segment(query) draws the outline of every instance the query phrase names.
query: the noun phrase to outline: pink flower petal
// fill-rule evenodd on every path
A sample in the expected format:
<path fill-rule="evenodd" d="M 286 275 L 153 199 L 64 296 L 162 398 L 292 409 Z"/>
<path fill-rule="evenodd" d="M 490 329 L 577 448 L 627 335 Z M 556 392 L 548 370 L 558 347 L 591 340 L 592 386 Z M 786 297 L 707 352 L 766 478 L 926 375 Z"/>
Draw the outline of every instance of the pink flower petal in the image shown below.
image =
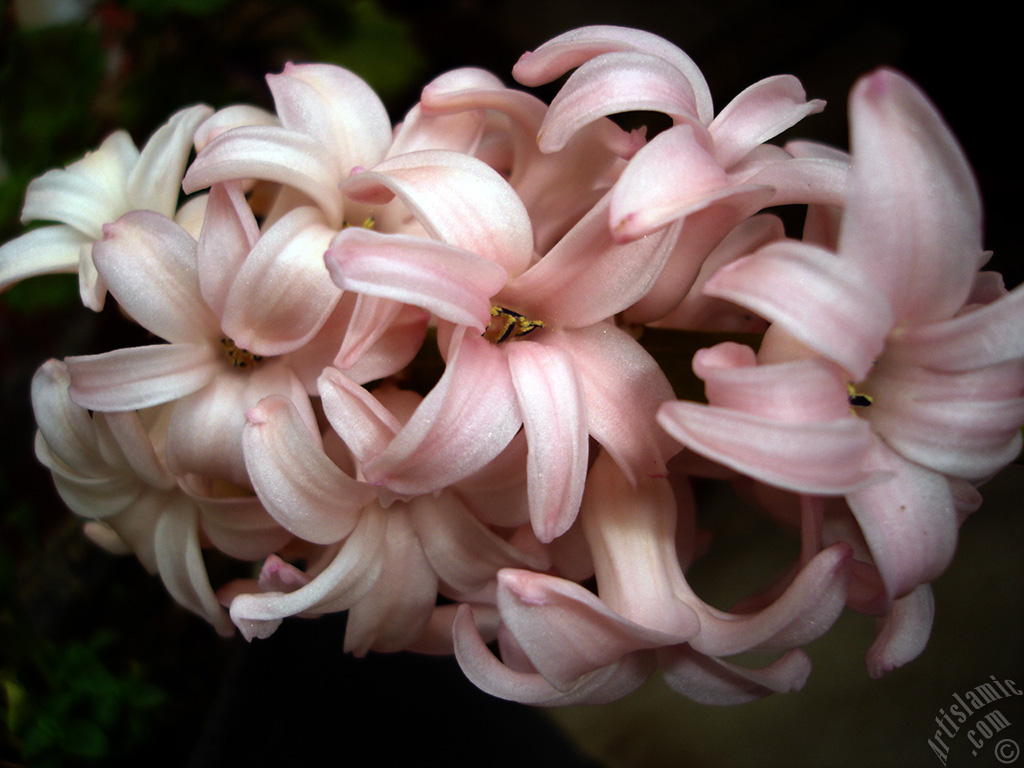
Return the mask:
<path fill-rule="evenodd" d="M 344 177 L 336 159 L 325 155 L 324 147 L 311 137 L 279 126 L 243 126 L 220 135 L 203 149 L 192 164 L 183 181 L 183 189 L 189 194 L 217 183 L 253 179 L 277 182 L 295 188 L 316 202 L 324 211 L 333 226 L 340 226 L 343 219 L 343 198 L 336 186 Z"/>
<path fill-rule="evenodd" d="M 606 223 L 608 198 L 594 206 L 540 261 L 511 283 L 498 298 L 534 314 L 556 328 L 579 328 L 606 320 L 642 298 L 662 272 L 678 234 L 678 228 L 669 228 L 650 237 L 628 243 L 616 243 Z"/>
<path fill-rule="evenodd" d="M 442 243 L 410 235 L 385 235 L 359 228 L 347 228 L 334 239 L 325 257 L 328 270 L 336 285 L 345 290 L 377 296 L 422 307 L 442 318 L 459 325 L 467 325 L 482 332 L 490 321 L 490 298 L 505 284 L 506 272 L 500 266 L 476 254 Z"/>
<path fill-rule="evenodd" d="M 247 414 L 248 425 L 242 434 L 246 463 L 253 486 L 268 511 L 286 528 L 307 541 L 324 544 L 334 543 L 349 535 L 358 523 L 364 506 L 376 497 L 373 489 L 354 480 L 339 469 L 322 451 L 319 440 L 301 420 L 293 404 L 287 398 L 276 396 L 264 400 Z"/>
<path fill-rule="evenodd" d="M 88 241 L 86 237 L 68 226 L 57 225 L 36 228 L 0 246 L 0 292 L 7 290 L 22 280 L 39 275 L 78 272 L 81 247 Z"/>
<path fill-rule="evenodd" d="M 162 215 L 147 211 L 135 211 L 104 227 L 105 238 L 93 247 L 93 262 L 111 294 L 134 320 L 151 332 L 172 343 L 192 342 L 218 338 L 219 324 L 203 300 L 199 285 L 195 241 L 177 225 Z"/>
<path fill-rule="evenodd" d="M 70 396 L 80 406 L 98 411 L 119 411 L 145 408 L 174 400 L 201 389 L 225 366 L 225 362 L 210 344 L 164 344 L 116 350 L 95 355 L 71 357 L 66 360 L 71 376 Z"/>
<path fill-rule="evenodd" d="M 589 444 L 584 391 L 572 358 L 561 350 L 523 340 L 512 344 L 508 348 L 509 366 L 529 447 L 527 466 L 531 516 L 534 531 L 541 542 L 549 542 L 564 533 L 576 518 L 586 478 Z"/>
<path fill-rule="evenodd" d="M 366 351 L 384 335 L 405 305 L 390 299 L 386 299 L 364 293 L 355 294 L 349 292 L 346 299 L 351 307 L 342 345 L 335 359 L 335 366 L 344 369 L 356 364 Z"/>
<path fill-rule="evenodd" d="M 219 109 L 202 123 L 196 130 L 194 138 L 194 144 L 197 152 L 202 151 L 211 141 L 229 130 L 239 127 L 257 125 L 280 125 L 280 121 L 277 116 L 262 108 L 243 104 L 236 104 Z"/>
<path fill-rule="evenodd" d="M 501 452 L 519 429 L 522 422 L 504 351 L 480 337 L 465 334 L 455 354 L 450 354 L 445 373 L 385 451 L 363 466 L 367 481 L 400 494 L 417 494 L 430 493 L 450 485 L 478 470 Z"/>
<path fill-rule="evenodd" d="M 555 152 L 563 148 L 574 134 L 586 125 L 614 113 L 637 111 L 663 112 L 680 122 L 702 123 L 698 115 L 698 104 L 691 81 L 680 75 L 679 70 L 662 58 L 634 52 L 612 52 L 600 56 L 585 63 L 573 73 L 552 101 L 538 137 L 539 146 L 544 153 Z"/>
<path fill-rule="evenodd" d="M 178 111 L 149 138 L 127 178 L 127 192 L 132 208 L 151 210 L 169 217 L 174 216 L 180 195 L 180 185 L 193 144 L 193 138 L 199 125 L 214 113 L 207 105 L 196 105 Z"/>
<path fill-rule="evenodd" d="M 290 370 L 276 361 L 271 361 L 248 374 L 226 373 L 215 377 L 206 387 L 177 401 L 168 418 L 165 450 L 168 467 L 178 476 L 191 474 L 217 480 L 247 490 L 250 485 L 242 448 L 242 433 L 246 423 L 245 412 L 265 397 L 272 395 L 285 395 L 300 409 L 301 418 L 310 429 L 315 429 L 316 420 L 306 392 Z"/>
<path fill-rule="evenodd" d="M 675 532 L 677 504 L 668 480 L 664 478 L 643 478 L 634 487 L 603 451 L 591 468 L 581 511 L 582 528 L 593 557 L 599 595 L 603 603 L 630 622 L 673 636 L 672 644 L 688 641 L 701 631 L 701 622 L 693 608 L 678 597 L 688 591 L 677 555 Z"/>
<path fill-rule="evenodd" d="M 477 520 L 454 494 L 444 494 L 440 496 L 419 496 L 409 502 L 410 520 L 431 566 L 443 583 L 458 593 L 468 594 L 481 590 L 493 579 L 501 567 L 543 567 L 541 559 L 522 551 L 500 537 Z"/>
<path fill-rule="evenodd" d="M 377 509 L 377 513 L 387 521 L 386 538 L 382 553 L 383 565 L 380 576 L 373 583 L 366 595 L 350 609 L 345 634 L 344 650 L 361 658 L 371 649 L 381 652 L 403 651 L 423 633 L 433 612 L 437 597 L 437 577 L 431 568 L 410 522 L 408 510 L 392 509 L 385 511 Z"/>
<path fill-rule="evenodd" d="M 326 417 L 335 431 L 342 439 L 359 463 L 366 463 L 384 450 L 401 428 L 401 422 L 372 394 L 336 369 L 326 367 L 318 382 L 318 388 Z"/>
<path fill-rule="evenodd" d="M 427 312 L 410 305 L 401 305 L 398 313 L 382 333 L 369 348 L 360 352 L 358 359 L 353 363 L 340 356 L 346 350 L 342 345 L 342 352 L 335 356 L 333 364 L 341 368 L 348 377 L 361 384 L 395 375 L 412 362 L 425 340 L 431 318 Z M 291 364 L 295 365 L 296 354 L 289 357 Z M 303 353 L 310 349 L 308 345 L 298 352 Z M 323 365 L 321 356 L 319 366 Z M 325 336 L 322 330 L 320 336 Z"/>
<path fill-rule="evenodd" d="M 572 357 L 584 387 L 589 433 L 604 447 L 630 480 L 635 483 L 639 478 L 667 475 L 665 461 L 678 450 L 678 445 L 659 429 L 654 418 L 659 405 L 674 398 L 671 386 L 655 360 L 627 333 L 606 322 L 570 331 L 544 333 L 545 343 L 560 348 Z"/>
<path fill-rule="evenodd" d="M 346 195 L 362 202 L 377 204 L 389 201 L 393 195 L 399 196 L 431 236 L 445 243 L 490 259 L 513 275 L 520 273 L 529 265 L 533 255 L 533 235 L 528 214 L 518 195 L 500 175 L 480 160 L 454 152 L 437 150 L 411 153 L 390 158 L 368 171 L 352 176 L 341 186 Z"/>
<path fill-rule="evenodd" d="M 850 97 L 852 153 L 854 157 L 847 208 L 839 246 L 840 253 L 858 260 L 864 271 L 893 303 L 896 323 L 916 323 L 951 317 L 963 304 L 972 286 L 973 276 L 985 259 L 981 243 L 981 206 L 977 186 L 963 152 L 934 107 L 913 83 L 891 70 L 882 69 L 859 80 Z"/>
<path fill-rule="evenodd" d="M 629 323 L 646 324 L 661 320 L 692 292 L 692 287 L 707 258 L 719 245 L 771 199 L 773 193 L 770 187 L 727 187 L 699 201 L 694 211 L 686 214 L 672 247 L 672 251 L 660 275 L 649 291 L 624 313 L 623 317 Z M 632 219 L 627 217 L 614 234 L 622 240 L 646 235 L 644 227 L 635 225 L 644 223 L 642 217 Z"/>
<path fill-rule="evenodd" d="M 570 691 L 584 675 L 613 664 L 630 653 L 676 643 L 680 641 L 676 635 L 647 628 L 625 619 L 610 609 L 591 592 L 573 582 L 544 574 L 504 568 L 498 575 L 498 604 L 502 619 L 533 666 L 554 687 L 564 692 Z"/>
<path fill-rule="evenodd" d="M 865 656 L 870 677 L 878 678 L 916 658 L 924 650 L 930 635 L 935 609 L 934 599 L 929 584 L 922 584 L 909 594 L 893 601 L 890 614 L 879 622 L 879 633 Z"/>
<path fill-rule="evenodd" d="M 76 405 L 69 397 L 68 390 L 71 380 L 65 363 L 51 359 L 42 365 L 33 376 L 31 387 L 32 406 L 38 428 L 49 450 L 66 465 L 78 468 L 79 472 L 102 471 L 105 465 L 99 453 L 99 445 L 93 421 L 86 409 Z"/>
<path fill-rule="evenodd" d="M 842 369 L 822 358 L 810 358 L 788 362 L 758 366 L 754 351 L 749 347 L 728 342 L 696 352 L 693 362 L 694 373 L 705 382 L 706 397 L 711 405 L 794 423 L 826 422 L 849 416 L 848 390 Z"/>
<path fill-rule="evenodd" d="M 958 525 L 957 506 L 947 479 L 938 473 L 907 461 L 879 441 L 874 448 L 873 462 L 880 470 L 893 474 L 891 478 L 847 494 L 847 501 L 862 531 L 885 584 L 889 599 L 901 597 L 938 577 L 950 563 L 956 546 Z"/>
<path fill-rule="evenodd" d="M 811 672 L 811 660 L 802 650 L 791 650 L 773 663 L 761 669 L 749 669 L 700 654 L 684 644 L 658 651 L 658 665 L 669 687 L 697 703 L 718 706 L 728 706 L 750 702 L 775 692 L 788 692 L 802 689 Z"/>
<path fill-rule="evenodd" d="M 443 101 L 449 94 L 464 95 L 468 92 L 508 90 L 497 76 L 487 71 L 472 67 L 463 67 L 442 74 L 426 85 L 421 93 L 421 101 L 406 116 L 402 123 L 396 127 L 394 139 L 388 154 L 392 156 L 423 150 L 446 149 L 474 155 L 486 127 L 487 117 L 484 109 L 450 110 L 439 110 L 432 108 L 437 100 Z"/>
<path fill-rule="evenodd" d="M 620 231 L 628 221 L 631 230 L 650 232 L 691 211 L 711 194 L 727 187 L 730 183 L 724 168 L 713 153 L 710 140 L 702 126 L 683 124 L 660 133 L 638 151 L 616 183 L 610 204 L 610 224 L 613 229 Z"/>
<path fill-rule="evenodd" d="M 871 408 L 865 414 L 875 431 L 891 448 L 912 461 L 946 475 L 980 481 L 986 479 L 1018 456 L 1021 445 L 1020 426 L 1024 421 L 1024 365 L 1019 361 L 1010 361 L 976 370 L 947 374 L 911 366 L 893 365 L 887 355 L 874 369 L 868 381 L 869 390 L 877 393 Z"/>
<path fill-rule="evenodd" d="M 597 56 L 616 51 L 632 51 L 658 57 L 672 65 L 689 84 L 694 92 L 698 115 L 704 124 L 710 123 L 713 115 L 711 95 L 701 71 L 688 55 L 672 43 L 652 33 L 630 28 L 605 25 L 595 25 L 575 29 L 549 40 L 533 52 L 526 52 L 512 70 L 516 81 L 528 86 L 542 85 Z"/>
<path fill-rule="evenodd" d="M 867 423 L 852 416 L 825 422 L 796 423 L 744 413 L 730 409 L 684 402 L 666 402 L 658 412 L 658 422 L 674 438 L 690 449 L 758 480 L 802 493 L 821 494 L 838 494 L 850 492 L 873 481 L 874 477 L 866 466 L 866 453 L 871 442 L 871 432 Z"/>
<path fill-rule="evenodd" d="M 181 487 L 198 505 L 201 517 L 200 522 L 202 532 L 216 549 L 231 557 L 248 561 L 258 561 L 279 550 L 294 538 L 290 531 L 285 530 L 269 515 L 255 496 L 240 496 L 224 497 L 212 495 L 211 484 L 204 484 L 202 479 L 191 476 L 181 479 Z"/>
<path fill-rule="evenodd" d="M 754 325 L 762 322 L 747 310 L 725 301 L 703 294 L 703 285 L 723 266 L 785 236 L 783 222 L 772 214 L 759 214 L 745 219 L 734 227 L 703 259 L 695 278 L 691 278 L 693 268 L 688 269 L 685 277 L 676 281 L 683 286 L 692 281 L 692 286 L 674 309 L 654 324 L 659 327 L 702 330 L 758 331 L 764 329 Z M 690 242 L 694 221 L 692 217 L 684 225 L 680 238 L 681 243 Z M 674 254 L 667 269 L 674 276 L 673 263 L 680 254 Z M 662 283 L 668 275 L 663 273 Z"/>
<path fill-rule="evenodd" d="M 127 195 L 126 181 L 140 154 L 126 131 L 117 131 L 106 138 L 98 149 L 62 169 L 50 170 L 29 183 L 20 220 L 25 223 L 38 220 L 58 222 L 69 226 L 93 240 L 99 240 L 102 235 L 102 225 L 113 221 L 131 208 Z"/>
<path fill-rule="evenodd" d="M 156 560 L 159 573 L 164 585 L 177 602 L 209 621 L 221 636 L 230 637 L 234 632 L 233 628 L 211 587 L 199 544 L 198 533 L 198 516 L 193 506 L 184 505 L 168 508 L 161 515 L 155 531 Z"/>
<path fill-rule="evenodd" d="M 773 206 L 790 205 L 842 206 L 845 202 L 849 165 L 849 161 L 829 158 L 801 158 L 791 157 L 753 162 L 762 158 L 751 157 L 748 165 L 735 171 L 734 183 L 750 186 L 767 186 L 775 190 L 769 204 Z M 803 241 L 809 242 L 806 225 Z"/>
<path fill-rule="evenodd" d="M 734 98 L 715 118 L 708 127 L 714 141 L 715 157 L 723 168 L 730 168 L 753 149 L 794 125 L 806 116 L 824 110 L 825 102 L 821 100 L 807 101 L 805 92 L 798 79 L 790 75 L 782 75 L 764 79 L 750 86 Z"/>
<path fill-rule="evenodd" d="M 530 520 L 527 479 L 527 457 L 528 445 L 525 432 L 520 431 L 500 454 L 475 473 L 459 482 L 455 490 L 478 519 L 491 526 L 514 529 L 528 524 Z"/>
<path fill-rule="evenodd" d="M 392 131 L 386 109 L 372 88 L 358 76 L 340 67 L 327 64 L 288 64 L 280 75 L 267 75 L 267 83 L 273 95 L 277 114 L 285 128 L 313 137 L 332 155 L 343 177 L 352 166 L 370 166 L 382 159 L 391 141 Z"/>
<path fill-rule="evenodd" d="M 259 237 L 258 225 L 239 184 L 218 184 L 213 186 L 209 195 L 196 248 L 199 274 L 198 280 L 205 302 L 218 317 L 222 315 L 229 290 L 247 256 Z"/>
<path fill-rule="evenodd" d="M 652 658 L 640 654 L 628 656 L 615 663 L 585 675 L 568 691 L 562 691 L 547 682 L 540 674 L 515 671 L 499 661 L 485 645 L 474 622 L 474 611 L 466 604 L 458 609 L 453 627 L 455 655 L 464 673 L 477 687 L 494 696 L 527 704 L 543 706 L 566 705 L 576 703 L 599 703 L 620 698 L 638 687 L 649 675 L 653 666 Z"/>
<path fill-rule="evenodd" d="M 247 641 L 269 637 L 279 627 L 283 619 L 290 616 L 316 616 L 326 612 L 325 606 L 339 611 L 363 598 L 379 576 L 382 565 L 379 555 L 383 546 L 387 519 L 381 515 L 364 515 L 350 537 L 338 549 L 325 568 L 304 584 L 293 587 L 291 591 L 271 591 L 238 595 L 230 602 L 230 617 Z"/>
<path fill-rule="evenodd" d="M 767 245 L 755 254 L 725 266 L 705 285 L 704 293 L 741 304 L 783 328 L 806 345 L 843 366 L 855 381 L 863 379 L 882 350 L 885 337 L 894 323 L 888 301 L 873 288 L 849 261 L 812 246 L 787 241 Z"/>
<path fill-rule="evenodd" d="M 1024 354 L 1024 334 L 1019 332 L 1024 322 L 1024 284 L 1007 293 L 1001 291 L 1002 297 L 982 307 L 974 308 L 947 321 L 927 324 L 906 325 L 896 328 L 887 340 L 887 356 L 906 364 L 911 364 L 943 371 L 962 371 L 1020 359 Z"/>
<path fill-rule="evenodd" d="M 700 617 L 701 632 L 689 642 L 695 650 L 715 656 L 725 656 L 752 649 L 783 650 L 804 644 L 818 638 L 832 626 L 845 606 L 852 562 L 852 548 L 844 542 L 823 550 L 804 566 L 779 598 L 756 614 L 735 614 L 719 611 L 701 602 L 692 593 L 689 601 Z"/>
<path fill-rule="evenodd" d="M 310 340 L 324 324 L 340 298 L 340 292 L 332 282 L 323 262 L 323 256 L 335 231 L 324 224 L 320 211 L 306 206 L 290 212 L 265 231 L 242 265 L 228 294 L 222 320 L 223 331 L 239 346 L 261 355 L 281 355 L 299 348 Z"/>

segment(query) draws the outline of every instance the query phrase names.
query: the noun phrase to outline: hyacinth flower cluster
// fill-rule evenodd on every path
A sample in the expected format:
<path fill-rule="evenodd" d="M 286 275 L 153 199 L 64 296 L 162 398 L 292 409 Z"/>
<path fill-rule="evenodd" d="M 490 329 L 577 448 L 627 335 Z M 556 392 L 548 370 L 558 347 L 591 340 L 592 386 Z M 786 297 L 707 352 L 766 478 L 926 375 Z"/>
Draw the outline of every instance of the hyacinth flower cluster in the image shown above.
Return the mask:
<path fill-rule="evenodd" d="M 435 79 L 397 127 L 366 82 L 336 65 L 291 64 L 267 78 L 275 111 L 241 105 L 182 109 L 139 150 L 125 132 L 112 134 L 94 153 L 31 182 L 22 218 L 45 223 L 0 248 L 0 287 L 59 271 L 79 274 L 83 305 L 97 311 L 109 300 L 154 338 L 148 345 L 45 362 L 32 383 L 37 455 L 91 538 L 112 551 L 135 554 L 179 602 L 225 634 L 265 639 L 287 619 L 348 611 L 344 651 L 454 654 L 469 679 L 490 694 L 530 704 L 600 703 L 624 696 L 657 672 L 673 690 L 701 703 L 731 704 L 801 688 L 811 671 L 804 645 L 826 632 L 846 607 L 879 619 L 866 664 L 875 677 L 916 657 L 928 639 L 935 608 L 929 585 L 952 561 L 960 523 L 981 504 L 978 487 L 1019 454 L 1024 416 L 1024 287 L 1009 291 L 984 265 L 979 194 L 967 161 L 943 120 L 917 86 L 891 69 L 868 73 L 851 90 L 849 153 L 810 142 L 767 143 L 822 108 L 791 75 L 756 82 L 716 112 L 704 76 L 685 52 L 653 34 L 618 27 L 587 27 L 559 36 L 522 57 L 511 73 L 522 89 L 478 68 L 455 70 Z M 707 603 L 690 587 L 685 572 L 711 543 L 698 526 L 697 482 L 727 481 L 758 510 L 798 532 L 801 552 L 788 571 L 726 612 Z M 684 401 L 642 341 L 652 330 L 723 334 L 691 361 L 707 398 Z M 654 136 L 622 129 L 608 116 L 636 111 L 664 113 L 672 125 Z M 222 556 L 239 563 L 240 578 L 211 584 L 206 560 Z M 568 76 L 550 105 L 523 90 Z M 757 669 L 730 658 L 751 650 L 774 652 L 773 661 Z M 802 226 L 787 231 L 774 208 L 802 205 Z"/>

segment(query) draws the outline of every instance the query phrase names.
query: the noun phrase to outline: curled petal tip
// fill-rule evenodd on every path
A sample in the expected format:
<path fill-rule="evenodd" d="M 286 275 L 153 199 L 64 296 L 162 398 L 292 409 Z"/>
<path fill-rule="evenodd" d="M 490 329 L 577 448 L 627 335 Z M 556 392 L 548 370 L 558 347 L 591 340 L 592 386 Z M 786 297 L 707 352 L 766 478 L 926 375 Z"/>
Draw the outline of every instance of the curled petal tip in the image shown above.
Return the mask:
<path fill-rule="evenodd" d="M 498 575 L 500 585 L 509 591 L 521 604 L 537 606 L 542 606 L 549 603 L 550 599 L 547 593 L 531 572 L 512 569 L 503 569 Z"/>
<path fill-rule="evenodd" d="M 272 396 L 263 399 L 255 406 L 246 411 L 245 416 L 247 423 L 253 426 L 262 426 L 268 422 L 272 413 L 279 405 L 277 401 L 283 399 L 278 396 Z"/>
<path fill-rule="evenodd" d="M 896 72 L 890 68 L 881 67 L 864 76 L 861 80 L 859 86 L 859 90 L 863 95 L 875 98 L 884 97 L 890 89 L 895 81 L 904 79 Z"/>

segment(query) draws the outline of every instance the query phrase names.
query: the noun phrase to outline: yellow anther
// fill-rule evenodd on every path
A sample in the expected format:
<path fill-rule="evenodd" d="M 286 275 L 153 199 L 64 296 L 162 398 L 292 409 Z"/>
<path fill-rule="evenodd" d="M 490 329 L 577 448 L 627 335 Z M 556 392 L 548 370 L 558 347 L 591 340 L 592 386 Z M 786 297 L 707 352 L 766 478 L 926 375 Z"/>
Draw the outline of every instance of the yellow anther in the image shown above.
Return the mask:
<path fill-rule="evenodd" d="M 229 360 L 234 368 L 252 368 L 262 361 L 263 357 L 237 346 L 232 339 L 225 337 L 220 340 L 222 345 L 225 349 Z"/>
<path fill-rule="evenodd" d="M 492 306 L 490 312 L 492 319 L 482 336 L 496 345 L 511 338 L 524 336 L 544 326 L 543 321 L 528 319 L 518 312 L 499 306 Z"/>
<path fill-rule="evenodd" d="M 857 392 L 853 384 L 848 382 L 847 384 L 848 396 L 848 401 L 851 407 L 869 407 L 873 402 L 873 398 L 869 395 Z"/>

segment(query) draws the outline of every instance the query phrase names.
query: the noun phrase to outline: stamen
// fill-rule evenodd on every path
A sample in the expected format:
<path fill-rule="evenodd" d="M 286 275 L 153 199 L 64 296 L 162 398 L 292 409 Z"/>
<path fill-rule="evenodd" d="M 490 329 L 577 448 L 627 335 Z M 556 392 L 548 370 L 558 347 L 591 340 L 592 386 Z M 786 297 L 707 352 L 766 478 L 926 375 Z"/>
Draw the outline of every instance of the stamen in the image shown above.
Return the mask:
<path fill-rule="evenodd" d="M 544 326 L 543 321 L 527 319 L 524 315 L 504 307 L 492 306 L 490 311 L 492 319 L 482 336 L 489 341 L 496 344 L 502 343 L 511 338 L 516 338 L 524 336 Z"/>
<path fill-rule="evenodd" d="M 853 384 L 851 383 L 847 383 L 848 395 L 848 402 L 851 407 L 867 407 L 873 404 L 873 398 L 869 395 L 857 392 Z"/>
<path fill-rule="evenodd" d="M 234 368 L 252 368 L 262 361 L 263 357 L 237 346 L 232 339 L 224 337 L 220 340 L 226 351 L 229 360 Z"/>
<path fill-rule="evenodd" d="M 364 220 L 360 226 L 366 229 L 374 229 L 376 224 L 376 220 L 374 216 L 369 216 Z M 343 221 L 341 227 L 343 229 L 353 226 L 347 222 L 349 221 Z"/>

